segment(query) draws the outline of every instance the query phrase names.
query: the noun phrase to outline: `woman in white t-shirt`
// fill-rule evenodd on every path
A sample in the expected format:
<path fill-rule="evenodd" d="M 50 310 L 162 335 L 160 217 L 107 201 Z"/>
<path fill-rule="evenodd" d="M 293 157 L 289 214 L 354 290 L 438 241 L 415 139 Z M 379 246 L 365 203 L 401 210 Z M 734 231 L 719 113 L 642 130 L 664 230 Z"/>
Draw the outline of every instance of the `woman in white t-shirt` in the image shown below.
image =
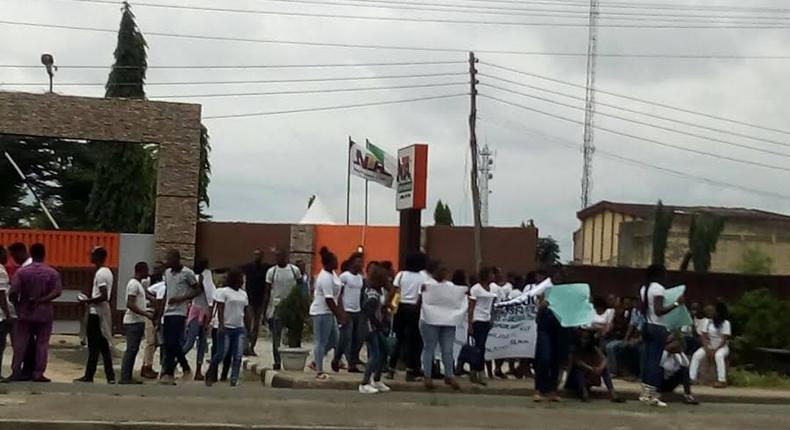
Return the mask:
<path fill-rule="evenodd" d="M 479 271 L 478 278 L 479 282 L 472 287 L 469 292 L 468 323 L 469 336 L 472 338 L 477 349 L 484 354 L 486 347 L 487 337 L 492 325 L 491 319 L 493 304 L 497 297 L 497 293 L 491 290 L 491 286 L 492 272 L 490 268 L 484 267 Z M 477 384 L 486 385 L 485 379 L 483 377 L 484 368 L 470 368 L 470 378 L 472 382 Z M 457 367 L 461 368 L 468 363 L 463 362 L 459 362 Z"/>
<path fill-rule="evenodd" d="M 463 321 L 465 314 L 466 288 L 457 286 L 448 280 L 448 269 L 439 262 L 432 262 L 429 269 L 430 277 L 421 288 L 422 298 L 432 298 L 435 294 L 442 295 L 442 291 L 454 294 L 446 297 L 442 300 L 447 301 L 452 297 L 455 301 L 444 305 L 438 310 L 431 306 L 432 312 L 428 313 L 429 305 L 422 306 L 420 317 L 420 331 L 423 342 L 423 349 L 421 355 L 421 362 L 424 375 L 424 383 L 427 389 L 433 389 L 432 377 L 434 360 L 437 344 L 439 348 L 443 366 L 445 383 L 457 391 L 461 388 L 455 378 L 454 347 L 456 328 Z"/>
<path fill-rule="evenodd" d="M 246 327 L 252 318 L 249 309 L 249 301 L 246 291 L 241 288 L 243 283 L 243 272 L 239 269 L 233 269 L 227 274 L 226 287 L 218 289 L 214 294 L 214 301 L 216 309 L 218 322 L 217 335 L 218 346 L 212 359 L 205 379 L 206 385 L 210 386 L 217 381 L 218 366 L 223 360 L 227 353 L 231 354 L 230 386 L 236 386 L 239 378 L 242 357 L 246 340 Z"/>
<path fill-rule="evenodd" d="M 400 298 L 398 308 L 393 321 L 393 329 L 397 338 L 397 344 L 390 358 L 390 379 L 394 378 L 394 373 L 401 355 L 406 365 L 406 381 L 417 381 L 422 375 L 420 361 L 422 346 L 422 340 L 419 328 L 420 312 L 419 305 L 420 289 L 429 278 L 425 271 L 427 264 L 427 256 L 421 252 L 407 256 L 405 263 L 405 269 L 397 274 L 392 282 Z"/>
<path fill-rule="evenodd" d="M 717 374 L 717 380 L 714 385 L 715 388 L 722 388 L 726 387 L 727 376 L 726 373 L 726 361 L 730 351 L 728 343 L 732 334 L 730 322 L 727 320 L 728 314 L 728 310 L 726 304 L 720 302 L 715 305 L 715 311 L 712 318 L 707 320 L 707 324 L 702 331 L 703 346 L 701 347 L 693 354 L 689 370 L 690 379 L 695 382 L 697 378 L 699 367 L 703 359 L 707 358 L 708 362 L 715 363 Z"/>
<path fill-rule="evenodd" d="M 664 315 L 681 305 L 683 296 L 677 302 L 670 304 L 664 302 L 665 286 L 667 279 L 666 268 L 662 265 L 652 265 L 647 268 L 646 284 L 640 290 L 640 298 L 646 321 L 642 334 L 645 347 L 642 376 L 642 392 L 639 398 L 642 403 L 652 406 L 667 407 L 666 403 L 661 401 L 657 388 L 662 384 L 663 372 L 660 364 L 668 334 L 664 321 Z"/>
<path fill-rule="evenodd" d="M 337 257 L 324 246 L 320 252 L 323 269 L 315 280 L 315 286 L 314 297 L 308 313 L 313 319 L 314 344 L 314 363 L 317 373 L 316 380 L 326 380 L 330 378 L 323 370 L 324 359 L 329 350 L 336 346 L 338 335 L 338 324 L 346 322 L 346 316 L 342 307 L 339 302 L 342 287 L 341 282 L 335 273 L 338 266 Z"/>
<path fill-rule="evenodd" d="M 344 354 L 348 363 L 348 373 L 361 373 L 358 367 L 359 361 L 359 353 L 364 340 L 365 322 L 361 309 L 361 299 L 364 283 L 362 272 L 364 265 L 364 259 L 362 253 L 354 253 L 345 264 L 348 268 L 339 277 L 342 285 L 341 300 L 348 321 L 340 326 L 338 343 L 335 349 L 335 354 L 331 364 L 332 368 L 335 372 L 340 371 L 341 360 Z"/>

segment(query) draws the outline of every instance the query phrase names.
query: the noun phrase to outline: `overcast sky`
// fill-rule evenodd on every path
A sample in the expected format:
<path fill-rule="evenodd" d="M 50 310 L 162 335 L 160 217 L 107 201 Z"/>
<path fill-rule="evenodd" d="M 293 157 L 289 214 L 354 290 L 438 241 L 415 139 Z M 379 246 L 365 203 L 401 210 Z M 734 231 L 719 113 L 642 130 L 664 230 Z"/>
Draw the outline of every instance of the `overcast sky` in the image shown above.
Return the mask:
<path fill-rule="evenodd" d="M 195 40 L 149 35 L 156 32 L 245 38 L 492 51 L 587 52 L 586 27 L 514 26 L 259 15 L 153 8 L 143 3 L 188 5 L 305 13 L 497 21 L 552 22 L 552 18 L 462 14 L 360 7 L 358 0 L 345 7 L 263 0 L 227 1 L 131 1 L 139 25 L 149 44 L 149 65 L 257 65 L 453 61 L 458 64 L 317 69 L 149 70 L 147 83 L 349 77 L 455 73 L 459 76 L 357 81 L 228 85 L 147 86 L 148 96 L 189 95 L 453 83 L 459 86 L 342 93 L 178 99 L 203 104 L 203 116 L 261 112 L 395 100 L 466 92 L 466 53 L 322 47 L 211 40 Z M 403 104 L 295 114 L 206 120 L 212 139 L 211 213 L 217 221 L 296 222 L 302 217 L 309 195 L 317 194 L 337 221 L 345 219 L 346 136 L 362 142 L 366 137 L 389 152 L 418 141 L 429 145 L 429 206 L 422 223 L 432 224 L 432 209 L 439 198 L 449 203 L 457 224 L 472 223 L 468 171 L 468 96 Z M 497 153 L 490 205 L 490 221 L 497 226 L 517 226 L 523 220 L 534 219 L 542 234 L 558 238 L 565 258 L 571 258 L 572 232 L 579 226 L 575 214 L 580 206 L 582 126 L 480 97 L 478 139 Z M 600 89 L 774 128 L 787 129 L 789 59 L 703 59 L 602 57 L 598 59 L 597 85 Z M 606 200 L 651 203 L 661 198 L 668 204 L 740 206 L 790 213 L 789 199 L 733 190 L 619 161 L 599 152 L 594 159 L 592 201 Z M 666 29 L 601 27 L 598 51 L 603 54 L 790 56 L 788 29 Z M 790 173 L 697 155 L 597 130 L 594 141 L 599 150 L 653 165 L 768 192 L 785 194 Z M 42 52 L 52 53 L 60 66 L 111 66 L 115 34 L 0 24 L 0 65 L 37 65 Z M 0 0 L 1 20 L 110 29 L 118 29 L 120 5 L 65 1 Z M 598 116 L 598 126 L 679 146 L 742 160 L 790 167 L 786 158 Z M 480 54 L 480 60 L 581 85 L 585 82 L 586 59 L 581 56 Z M 789 141 L 788 136 L 598 94 L 600 102 L 771 140 Z M 103 96 L 103 86 L 63 86 L 68 82 L 104 83 L 109 69 L 80 70 L 64 68 L 57 72 L 55 90 L 62 94 Z M 790 148 L 666 122 L 598 105 L 598 111 L 790 155 Z M 42 69 L 0 68 L 0 90 L 46 91 L 46 77 Z M 582 122 L 584 112 L 483 86 L 479 92 Z M 394 192 L 371 184 L 371 223 L 397 224 Z M 480 65 L 481 73 L 582 97 L 583 90 Z M 424 8 L 430 3 L 508 8 L 568 10 L 559 5 L 465 0 L 412 0 Z M 481 76 L 479 81 L 584 108 L 583 101 L 562 98 Z M 706 12 L 674 9 L 616 9 L 603 5 L 601 12 L 702 15 Z M 363 180 L 352 179 L 352 222 L 362 222 Z M 783 0 L 738 2 L 721 0 L 719 6 L 785 8 Z M 664 5 L 702 5 L 711 1 L 653 0 Z M 756 11 L 744 11 L 742 22 L 760 14 Z M 41 86 L 9 86 L 27 82 L 41 82 Z M 615 21 L 621 23 L 650 23 L 645 21 Z"/>

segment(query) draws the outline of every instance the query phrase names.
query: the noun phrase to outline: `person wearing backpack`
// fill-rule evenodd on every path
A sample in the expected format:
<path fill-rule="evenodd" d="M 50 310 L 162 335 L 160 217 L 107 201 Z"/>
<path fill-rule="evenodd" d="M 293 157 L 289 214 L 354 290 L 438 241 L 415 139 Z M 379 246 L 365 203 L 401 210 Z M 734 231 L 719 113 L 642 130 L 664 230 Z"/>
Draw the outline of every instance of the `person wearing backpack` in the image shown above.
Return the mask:
<path fill-rule="evenodd" d="M 301 272 L 295 265 L 288 263 L 288 256 L 286 252 L 282 250 L 276 250 L 276 265 L 268 269 L 265 276 L 266 290 L 266 294 L 270 296 L 264 302 L 268 302 L 268 306 L 266 310 L 266 317 L 271 332 L 274 362 L 273 369 L 280 370 L 281 366 L 281 359 L 279 349 L 281 341 L 282 325 L 276 315 L 275 310 L 279 303 L 286 298 L 301 280 Z"/>

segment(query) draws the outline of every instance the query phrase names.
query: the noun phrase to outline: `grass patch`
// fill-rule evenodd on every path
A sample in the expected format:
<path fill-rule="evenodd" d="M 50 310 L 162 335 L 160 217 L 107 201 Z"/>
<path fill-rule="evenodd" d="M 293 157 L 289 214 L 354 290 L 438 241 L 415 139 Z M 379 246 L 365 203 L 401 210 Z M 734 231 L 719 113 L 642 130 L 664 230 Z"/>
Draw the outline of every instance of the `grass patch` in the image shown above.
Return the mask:
<path fill-rule="evenodd" d="M 790 390 L 790 377 L 781 375 L 776 372 L 757 372 L 738 368 L 734 368 L 730 370 L 728 377 L 730 385 L 738 387 L 761 388 L 781 389 Z"/>

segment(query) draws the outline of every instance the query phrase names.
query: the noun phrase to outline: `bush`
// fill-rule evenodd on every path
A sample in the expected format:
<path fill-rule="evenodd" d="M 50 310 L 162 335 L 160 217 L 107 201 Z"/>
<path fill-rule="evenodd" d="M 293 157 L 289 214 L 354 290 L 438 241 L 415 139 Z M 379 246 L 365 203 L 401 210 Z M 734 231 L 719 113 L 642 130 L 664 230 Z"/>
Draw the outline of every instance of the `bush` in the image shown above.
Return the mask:
<path fill-rule="evenodd" d="M 296 285 L 286 298 L 280 302 L 275 311 L 277 317 L 287 331 L 286 336 L 286 340 L 288 347 L 296 348 L 301 347 L 302 338 L 304 333 L 305 323 L 308 317 L 309 306 L 309 302 L 308 298 L 300 288 Z"/>
<path fill-rule="evenodd" d="M 738 338 L 736 344 L 747 351 L 758 347 L 769 348 L 790 349 L 790 302 L 780 300 L 767 289 L 758 289 L 746 293 L 730 308 L 731 320 L 733 327 L 734 333 Z"/>

